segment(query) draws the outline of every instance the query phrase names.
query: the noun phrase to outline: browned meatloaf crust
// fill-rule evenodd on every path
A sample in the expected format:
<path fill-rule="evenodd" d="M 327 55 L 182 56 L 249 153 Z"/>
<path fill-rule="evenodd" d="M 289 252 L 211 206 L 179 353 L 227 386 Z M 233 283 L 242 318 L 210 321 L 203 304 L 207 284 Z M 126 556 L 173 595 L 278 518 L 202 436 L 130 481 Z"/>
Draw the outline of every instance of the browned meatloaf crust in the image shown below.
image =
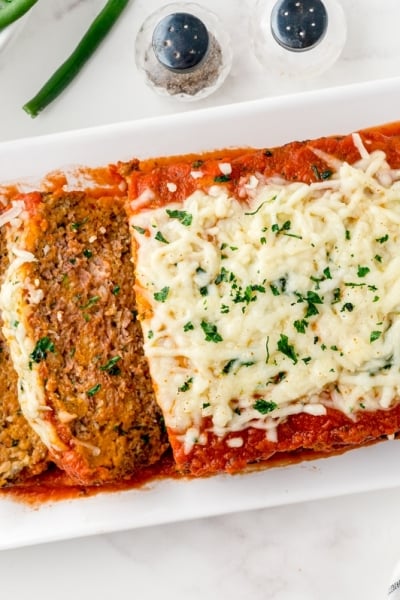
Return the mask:
<path fill-rule="evenodd" d="M 25 210 L 17 223 L 9 226 L 9 251 L 12 262 L 16 252 L 27 251 L 35 257 L 35 262 L 26 262 L 9 271 L 7 284 L 13 291 L 17 317 L 8 314 L 7 333 L 22 388 L 21 405 L 48 447 L 55 462 L 79 483 L 101 483 L 131 475 L 136 469 L 153 463 L 159 459 L 167 447 L 167 440 L 160 411 L 155 401 L 146 361 L 143 355 L 141 329 L 136 317 L 129 231 L 122 200 L 110 197 L 90 198 L 81 193 L 61 193 L 44 195 L 36 193 L 24 196 Z M 22 345 L 15 332 L 25 326 L 26 334 Z M 21 364 L 21 350 L 25 352 L 25 363 Z"/>
<path fill-rule="evenodd" d="M 12 363 L 7 345 L 0 327 L 0 458 L 0 487 L 4 487 L 27 479 L 42 472 L 47 466 L 47 449 L 41 442 L 38 436 L 31 428 L 22 413 L 19 404 L 17 394 L 17 376 Z M 6 241 L 3 233 L 0 229 L 0 278 L 2 279 L 8 263 Z"/>

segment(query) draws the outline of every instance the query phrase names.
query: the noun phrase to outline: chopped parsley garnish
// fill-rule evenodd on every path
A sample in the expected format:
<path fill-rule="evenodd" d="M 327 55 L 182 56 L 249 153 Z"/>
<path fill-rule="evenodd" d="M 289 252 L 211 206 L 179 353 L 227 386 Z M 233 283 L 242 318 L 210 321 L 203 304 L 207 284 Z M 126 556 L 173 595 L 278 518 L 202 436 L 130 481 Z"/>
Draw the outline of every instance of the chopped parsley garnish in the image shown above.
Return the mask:
<path fill-rule="evenodd" d="M 223 267 L 222 267 L 220 272 L 216 277 L 214 281 L 215 284 L 218 285 L 222 282 L 224 281 L 227 282 L 228 280 L 229 272 Z"/>
<path fill-rule="evenodd" d="M 168 296 L 170 288 L 167 286 L 166 286 L 159 291 L 160 292 L 155 292 L 154 295 L 153 294 L 155 300 L 159 302 L 165 302 Z"/>
<path fill-rule="evenodd" d="M 293 345 L 290 344 L 287 336 L 283 334 L 281 334 L 277 344 L 277 349 L 293 361 L 293 364 L 297 364 L 298 360 L 298 358 Z"/>
<path fill-rule="evenodd" d="M 332 275 L 331 274 L 330 269 L 331 268 L 327 267 L 323 270 L 323 273 L 326 279 L 332 279 Z"/>
<path fill-rule="evenodd" d="M 193 381 L 193 377 L 188 378 L 178 389 L 181 392 L 185 392 L 189 390 L 191 386 Z"/>
<path fill-rule="evenodd" d="M 221 304 L 220 311 L 222 314 L 226 314 L 230 312 L 229 306 L 224 304 Z"/>
<path fill-rule="evenodd" d="M 332 304 L 338 303 L 341 299 L 341 292 L 340 288 L 335 288 L 333 291 L 333 297 Z"/>
<path fill-rule="evenodd" d="M 376 254 L 374 257 L 375 260 L 380 263 L 382 262 L 382 257 L 380 255 Z"/>
<path fill-rule="evenodd" d="M 257 214 L 264 204 L 266 204 L 267 201 L 263 201 L 253 212 L 245 212 L 244 215 L 248 216 L 252 216 L 256 214 Z"/>
<path fill-rule="evenodd" d="M 202 406 L 203 409 L 205 409 L 211 406 L 211 405 L 208 401 L 207 403 L 203 403 Z"/>
<path fill-rule="evenodd" d="M 157 231 L 155 238 L 156 240 L 166 244 L 169 244 L 169 242 L 163 235 L 160 231 Z"/>
<path fill-rule="evenodd" d="M 231 176 L 230 175 L 226 175 L 222 174 L 224 175 L 219 175 L 214 177 L 214 182 L 219 183 L 223 183 L 227 182 L 231 180 Z"/>
<path fill-rule="evenodd" d="M 89 249 L 84 249 L 83 251 L 83 255 L 87 258 L 89 259 L 93 256 L 93 252 Z"/>
<path fill-rule="evenodd" d="M 253 404 L 253 408 L 259 412 L 264 415 L 269 413 L 273 411 L 277 408 L 277 404 L 275 402 L 271 401 L 267 401 L 263 399 L 259 399 Z"/>
<path fill-rule="evenodd" d="M 266 364 L 268 363 L 270 358 L 269 345 L 269 336 L 267 336 L 265 345 L 266 351 Z"/>
<path fill-rule="evenodd" d="M 372 343 L 380 338 L 380 337 L 382 333 L 381 331 L 375 330 L 376 331 L 372 331 L 370 335 L 370 343 Z"/>
<path fill-rule="evenodd" d="M 30 354 L 30 358 L 33 362 L 38 363 L 47 358 L 47 352 L 53 352 L 54 354 L 55 348 L 54 344 L 50 338 L 46 336 L 38 340 L 33 351 Z"/>
<path fill-rule="evenodd" d="M 351 238 L 351 232 L 348 230 L 346 230 L 345 233 L 345 238 L 346 240 L 350 240 Z"/>
<path fill-rule="evenodd" d="M 281 227 L 276 223 L 272 225 L 271 230 L 273 232 L 277 234 L 277 235 L 280 233 L 289 231 L 291 228 L 291 221 L 287 220 L 289 221 L 285 221 Z"/>
<path fill-rule="evenodd" d="M 381 244 L 385 243 L 389 239 L 389 235 L 387 234 L 382 237 L 378 238 L 376 238 L 375 242 L 376 241 Z"/>
<path fill-rule="evenodd" d="M 115 285 L 112 290 L 112 294 L 116 296 L 118 295 L 120 291 L 120 287 L 119 285 Z"/>
<path fill-rule="evenodd" d="M 313 359 L 309 356 L 310 357 L 306 357 L 301 359 L 304 363 L 306 365 Z"/>
<path fill-rule="evenodd" d="M 154 333 L 153 330 L 149 330 L 148 334 L 147 335 L 148 339 L 152 339 L 154 337 Z"/>
<path fill-rule="evenodd" d="M 100 296 L 94 296 L 90 298 L 89 298 L 85 305 L 80 306 L 81 309 L 86 309 L 90 308 L 96 304 L 100 299 Z"/>
<path fill-rule="evenodd" d="M 286 378 L 286 373 L 285 371 L 281 371 L 276 374 L 276 375 L 272 377 L 268 380 L 267 385 L 272 384 L 276 385 L 278 384 Z"/>
<path fill-rule="evenodd" d="M 188 321 L 183 327 L 184 332 L 185 332 L 189 331 L 194 330 L 194 326 L 192 322 Z"/>
<path fill-rule="evenodd" d="M 331 170 L 327 169 L 323 171 L 320 171 L 317 166 L 315 164 L 311 165 L 311 168 L 317 180 L 324 180 L 328 179 L 332 176 L 333 172 Z"/>
<path fill-rule="evenodd" d="M 300 333 L 305 333 L 308 326 L 308 322 L 304 319 L 300 320 L 296 320 L 293 324 L 296 330 Z"/>
<path fill-rule="evenodd" d="M 93 397 L 101 388 L 101 384 L 98 383 L 88 390 L 87 390 L 86 394 L 90 397 Z"/>
<path fill-rule="evenodd" d="M 205 335 L 205 340 L 208 341 L 216 343 L 223 341 L 222 337 L 219 333 L 216 325 L 203 320 L 200 325 Z"/>
<path fill-rule="evenodd" d="M 137 231 L 138 233 L 142 234 L 142 235 L 146 233 L 146 229 L 143 228 L 139 226 L 135 225 L 132 225 L 133 229 Z"/>
<path fill-rule="evenodd" d="M 83 221 L 78 221 L 71 224 L 71 230 L 75 232 L 79 231 L 88 221 L 89 220 L 87 217 L 82 220 Z"/>
<path fill-rule="evenodd" d="M 358 265 L 357 274 L 357 276 L 361 278 L 366 276 L 370 271 L 370 268 L 366 266 L 362 266 Z"/>
<path fill-rule="evenodd" d="M 171 210 L 167 209 L 166 211 L 169 217 L 177 219 L 182 225 L 186 226 L 190 226 L 192 222 L 193 216 L 189 213 L 185 211 L 175 210 Z"/>
<path fill-rule="evenodd" d="M 121 356 L 117 355 L 110 359 L 103 365 L 99 367 L 101 371 L 103 371 L 107 372 L 111 375 L 119 375 L 121 371 L 120 371 L 119 367 L 116 366 L 119 361 L 121 360 Z"/>
<path fill-rule="evenodd" d="M 200 295 L 203 296 L 208 296 L 209 291 L 208 290 L 208 286 L 203 286 L 199 288 Z"/>
<path fill-rule="evenodd" d="M 194 161 L 192 164 L 192 168 L 196 169 L 200 167 L 204 164 L 204 161 L 199 159 L 199 160 Z"/>
<path fill-rule="evenodd" d="M 352 312 L 354 309 L 354 305 L 352 304 L 354 303 L 348 302 L 344 304 L 341 309 L 340 312 L 346 312 L 344 311 Z"/>
<path fill-rule="evenodd" d="M 233 359 L 229 360 L 224 366 L 222 369 L 222 373 L 224 374 L 228 374 L 233 368 L 233 367 L 238 361 L 237 357 Z"/>
<path fill-rule="evenodd" d="M 284 277 L 281 278 L 275 281 L 269 286 L 273 295 L 278 296 L 284 293 L 285 293 L 287 284 L 287 279 Z"/>

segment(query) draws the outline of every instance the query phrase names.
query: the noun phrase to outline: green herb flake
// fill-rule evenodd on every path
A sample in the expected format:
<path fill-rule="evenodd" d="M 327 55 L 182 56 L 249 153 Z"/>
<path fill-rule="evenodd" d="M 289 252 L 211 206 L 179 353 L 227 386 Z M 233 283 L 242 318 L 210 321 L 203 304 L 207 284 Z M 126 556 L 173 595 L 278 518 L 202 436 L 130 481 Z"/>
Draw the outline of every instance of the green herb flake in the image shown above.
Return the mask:
<path fill-rule="evenodd" d="M 120 370 L 117 364 L 121 359 L 121 356 L 117 355 L 108 360 L 105 364 L 99 367 L 101 371 L 107 372 L 111 375 L 118 375 L 120 374 Z"/>
<path fill-rule="evenodd" d="M 185 211 L 175 210 L 171 210 L 167 209 L 166 211 L 169 217 L 172 218 L 177 219 L 182 225 L 186 226 L 190 226 L 192 222 L 193 216 L 189 213 Z"/>
<path fill-rule="evenodd" d="M 346 230 L 345 233 L 345 238 L 346 240 L 350 240 L 351 238 L 351 232 L 348 230 Z"/>
<path fill-rule="evenodd" d="M 277 347 L 278 351 L 279 351 L 288 357 L 289 359 L 293 361 L 293 364 L 297 364 L 298 360 L 298 358 L 293 345 L 290 344 L 287 336 L 283 334 L 280 334 L 280 339 L 278 340 Z"/>
<path fill-rule="evenodd" d="M 83 255 L 88 259 L 92 258 L 93 254 L 93 252 L 89 249 L 84 249 L 83 251 Z"/>
<path fill-rule="evenodd" d="M 382 244 L 388 241 L 389 239 L 389 235 L 387 234 L 382 237 L 378 238 L 375 239 L 375 241 L 381 244 Z"/>
<path fill-rule="evenodd" d="M 178 389 L 181 392 L 185 392 L 189 390 L 190 389 L 193 382 L 193 377 L 188 378 Z"/>
<path fill-rule="evenodd" d="M 99 383 L 95 385 L 86 392 L 87 396 L 92 397 L 97 393 L 98 393 L 101 388 L 101 383 L 100 385 Z"/>
<path fill-rule="evenodd" d="M 194 330 L 194 326 L 192 322 L 190 321 L 183 326 L 183 331 L 186 332 L 193 330 Z"/>
<path fill-rule="evenodd" d="M 330 269 L 331 268 L 327 267 L 323 270 L 323 273 L 326 279 L 327 279 L 331 280 L 332 278 L 331 271 L 330 273 Z"/>
<path fill-rule="evenodd" d="M 49 337 L 44 337 L 39 339 L 35 346 L 34 350 L 30 354 L 30 358 L 33 362 L 38 363 L 47 358 L 47 353 L 50 352 L 54 353 L 55 349 L 54 344 Z"/>
<path fill-rule="evenodd" d="M 335 288 L 333 291 L 333 299 L 331 304 L 335 304 L 339 302 L 341 299 L 341 292 L 340 288 Z"/>
<path fill-rule="evenodd" d="M 277 408 L 277 404 L 275 402 L 262 399 L 259 399 L 253 404 L 253 408 L 259 412 L 259 413 L 264 415 L 269 413 L 273 411 Z"/>
<path fill-rule="evenodd" d="M 344 304 L 341 309 L 340 312 L 346 312 L 344 311 L 352 312 L 354 309 L 354 305 L 352 304 L 354 303 L 348 302 Z"/>
<path fill-rule="evenodd" d="M 200 287 L 199 290 L 201 296 L 208 296 L 209 292 L 208 290 L 208 286 L 202 286 L 204 287 Z"/>
<path fill-rule="evenodd" d="M 220 310 L 221 314 L 226 314 L 230 312 L 229 306 L 225 304 L 221 304 Z"/>
<path fill-rule="evenodd" d="M 321 171 L 318 168 L 314 163 L 312 166 L 311 164 L 311 168 L 317 180 L 326 180 L 330 178 L 333 174 L 333 172 L 332 171 L 328 169 Z"/>
<path fill-rule="evenodd" d="M 205 340 L 208 341 L 216 343 L 223 341 L 222 337 L 219 333 L 216 325 L 203 320 L 200 325 L 205 335 Z"/>
<path fill-rule="evenodd" d="M 192 168 L 196 169 L 201 167 L 204 163 L 204 161 L 200 159 L 196 160 L 192 163 Z"/>
<path fill-rule="evenodd" d="M 226 175 L 222 174 L 224 175 L 219 175 L 214 177 L 214 182 L 219 183 L 223 183 L 228 182 L 231 180 L 231 176 L 230 175 Z"/>
<path fill-rule="evenodd" d="M 229 360 L 224 366 L 222 369 L 222 374 L 227 374 L 231 372 L 234 366 L 238 361 L 237 357 L 233 359 Z"/>
<path fill-rule="evenodd" d="M 163 235 L 160 231 L 157 231 L 155 238 L 156 240 L 166 244 L 169 244 L 169 242 Z"/>
<path fill-rule="evenodd" d="M 359 404 L 360 408 L 365 409 L 366 407 L 364 403 L 360 402 Z"/>
<path fill-rule="evenodd" d="M 147 335 L 148 339 L 152 339 L 154 336 L 154 332 L 151 330 L 149 330 Z"/>
<path fill-rule="evenodd" d="M 70 226 L 72 231 L 77 232 L 87 223 L 89 219 L 87 217 L 82 220 L 83 221 L 78 221 L 71 224 L 71 226 Z"/>
<path fill-rule="evenodd" d="M 357 274 L 358 277 L 362 278 L 364 277 L 370 272 L 370 268 L 366 266 L 362 266 L 358 265 Z"/>
<path fill-rule="evenodd" d="M 372 331 L 370 335 L 370 343 L 372 343 L 377 340 L 379 339 L 382 334 L 382 332 L 377 330 L 373 331 Z"/>
<path fill-rule="evenodd" d="M 168 296 L 170 288 L 168 286 L 164 286 L 159 292 L 156 292 L 153 294 L 154 298 L 156 301 L 164 303 L 166 300 Z"/>
<path fill-rule="evenodd" d="M 304 363 L 306 365 L 313 359 L 309 356 L 310 357 L 306 357 L 301 359 Z"/>
<path fill-rule="evenodd" d="M 208 401 L 207 403 L 203 403 L 202 405 L 202 409 L 205 409 L 211 406 L 211 405 Z"/>
<path fill-rule="evenodd" d="M 94 296 L 90 298 L 89 298 L 85 305 L 80 306 L 80 307 L 82 310 L 90 308 L 96 304 L 100 300 L 100 296 Z"/>
<path fill-rule="evenodd" d="M 135 225 L 132 226 L 134 230 L 138 232 L 139 234 L 144 235 L 146 233 L 146 229 L 143 228 L 139 226 Z"/>
<path fill-rule="evenodd" d="M 254 211 L 250 212 L 245 212 L 244 215 L 248 216 L 252 216 L 258 213 L 262 207 L 263 206 L 265 205 L 267 201 L 265 201 L 261 203 Z M 275 199 L 275 198 L 276 197 L 272 198 Z"/>
<path fill-rule="evenodd" d="M 120 287 L 119 285 L 115 285 L 112 290 L 112 294 L 115 296 L 117 296 L 118 295 L 120 291 Z"/>
<path fill-rule="evenodd" d="M 376 254 L 374 257 L 375 260 L 380 263 L 382 262 L 382 257 L 380 255 Z"/>
<path fill-rule="evenodd" d="M 298 333 L 306 334 L 306 329 L 308 326 L 308 322 L 304 319 L 300 320 L 295 320 L 293 324 Z"/>

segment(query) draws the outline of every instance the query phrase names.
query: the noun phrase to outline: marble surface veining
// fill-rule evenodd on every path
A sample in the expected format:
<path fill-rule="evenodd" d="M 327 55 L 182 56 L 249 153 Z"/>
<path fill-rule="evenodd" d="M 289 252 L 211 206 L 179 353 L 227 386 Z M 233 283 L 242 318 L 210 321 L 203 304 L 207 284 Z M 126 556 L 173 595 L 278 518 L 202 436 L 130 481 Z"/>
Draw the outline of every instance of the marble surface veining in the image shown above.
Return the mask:
<path fill-rule="evenodd" d="M 391 570 L 400 556 L 400 490 L 395 489 L 269 509 L 13 550 L 0 553 L 0 594 L 2 598 L 51 600 L 127 598 L 177 600 L 223 599 L 240 600 L 379 600 L 384 598 Z M 205 101 L 185 105 L 160 98 L 145 86 L 134 66 L 133 53 L 135 34 L 147 14 L 165 3 L 154 0 L 137 0 L 131 3 L 123 18 L 84 71 L 62 97 L 38 118 L 33 121 L 20 109 L 72 49 L 91 20 L 104 3 L 100 0 L 40 0 L 27 20 L 22 33 L 0 57 L 0 141 L 131 119 L 136 119 L 257 98 L 398 75 L 400 69 L 399 0 L 342 0 L 348 23 L 347 43 L 339 60 L 328 72 L 313 80 L 296 80 L 274 76 L 263 69 L 253 56 L 248 31 L 248 20 L 253 13 L 254 0 L 202 0 L 202 4 L 213 8 L 222 17 L 234 40 L 234 61 L 232 71 L 224 87 Z"/>

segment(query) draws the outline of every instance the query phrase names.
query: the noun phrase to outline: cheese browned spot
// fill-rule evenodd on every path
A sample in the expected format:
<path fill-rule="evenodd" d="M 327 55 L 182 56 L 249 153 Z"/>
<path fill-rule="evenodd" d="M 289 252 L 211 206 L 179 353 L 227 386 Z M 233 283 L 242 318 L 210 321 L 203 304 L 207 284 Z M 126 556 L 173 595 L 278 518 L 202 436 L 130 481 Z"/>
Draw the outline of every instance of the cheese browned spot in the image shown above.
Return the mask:
<path fill-rule="evenodd" d="M 141 329 L 137 322 L 135 297 L 132 289 L 133 273 L 128 225 L 121 200 L 109 197 L 94 199 L 79 193 L 59 193 L 26 198 L 24 210 L 18 220 L 8 227 L 8 240 L 10 263 L 1 292 L 1 302 L 4 313 L 6 335 L 19 379 L 19 397 L 23 413 L 49 450 L 56 463 L 79 483 L 99 483 L 128 476 L 137 469 L 156 462 L 167 448 L 161 413 L 154 399 L 146 361 L 143 355 Z"/>
<path fill-rule="evenodd" d="M 268 441 L 278 442 L 279 426 L 294 415 L 323 416 L 334 409 L 353 421 L 359 414 L 394 408 L 400 398 L 400 192 L 399 173 L 391 170 L 381 149 L 369 154 L 356 133 L 352 140 L 362 159 L 351 165 L 315 151 L 317 157 L 332 163 L 332 169 L 319 174 L 317 183 L 288 182 L 280 178 L 266 179 L 255 171 L 242 182 L 242 200 L 230 195 L 221 175 L 217 185 L 195 191 L 183 201 L 146 209 L 144 198 L 155 196 L 151 188 L 131 203 L 131 220 L 145 349 L 167 426 L 177 435 L 187 454 L 197 445 L 207 444 L 208 432 L 221 439 L 229 435 L 229 447 L 241 445 L 239 432 L 251 428 L 264 431 Z"/>

